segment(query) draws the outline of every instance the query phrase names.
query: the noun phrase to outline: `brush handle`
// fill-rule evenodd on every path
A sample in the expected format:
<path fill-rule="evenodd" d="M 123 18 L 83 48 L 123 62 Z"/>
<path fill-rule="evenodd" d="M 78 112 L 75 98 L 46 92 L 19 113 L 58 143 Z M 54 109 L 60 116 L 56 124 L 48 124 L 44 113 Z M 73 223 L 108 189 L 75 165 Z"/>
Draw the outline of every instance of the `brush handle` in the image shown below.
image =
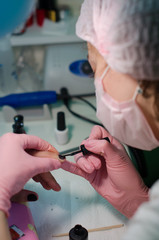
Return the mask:
<path fill-rule="evenodd" d="M 85 148 L 84 144 L 80 146 L 81 150 L 81 152 L 82 152 L 84 156 L 92 153 L 93 152 L 91 152 Z"/>
<path fill-rule="evenodd" d="M 81 146 L 80 144 L 80 150 L 75 151 L 70 153 L 64 154 L 59 154 L 59 158 L 61 159 L 65 159 L 65 157 L 70 156 L 76 155 L 77 154 L 81 152 L 82 152 L 84 156 L 90 154 L 91 154 L 93 153 L 86 149 L 86 148 L 83 143 Z M 101 140 L 105 140 L 109 142 L 110 144 L 110 141 L 108 137 L 104 137 L 106 138 L 102 138 Z"/>
<path fill-rule="evenodd" d="M 84 145 L 84 144 L 80 146 L 81 150 L 81 152 L 82 152 L 84 156 L 90 154 L 91 154 L 93 153 L 86 149 L 86 147 Z M 106 138 L 102 138 L 101 140 L 105 140 L 109 142 L 110 144 L 110 141 L 108 137 L 104 137 Z"/>

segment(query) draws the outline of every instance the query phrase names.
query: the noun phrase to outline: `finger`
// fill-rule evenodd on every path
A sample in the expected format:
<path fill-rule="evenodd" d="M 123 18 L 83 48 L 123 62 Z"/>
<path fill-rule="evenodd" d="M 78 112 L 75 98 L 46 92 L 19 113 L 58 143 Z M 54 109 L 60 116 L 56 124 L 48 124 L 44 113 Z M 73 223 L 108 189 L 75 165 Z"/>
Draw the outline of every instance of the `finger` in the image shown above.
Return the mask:
<path fill-rule="evenodd" d="M 77 154 L 75 157 L 75 161 L 76 161 L 78 167 L 82 169 L 84 171 L 88 173 L 92 173 L 95 169 L 93 164 L 92 166 L 92 163 L 87 161 L 87 159 L 83 156 L 81 154 Z"/>
<path fill-rule="evenodd" d="M 70 162 L 66 160 L 66 161 L 61 164 L 61 168 L 64 170 L 79 176 L 83 177 L 88 180 L 88 173 L 87 173 L 78 167 L 77 164 Z"/>
<path fill-rule="evenodd" d="M 84 171 L 88 173 L 91 173 L 96 170 L 100 168 L 101 167 L 101 163 L 100 159 L 92 154 L 87 156 L 83 156 L 82 154 L 78 154 L 75 156 L 75 160 L 78 166 Z"/>
<path fill-rule="evenodd" d="M 37 193 L 32 191 L 26 190 L 22 189 L 24 190 L 22 190 L 11 198 L 11 201 L 14 202 L 20 202 L 18 203 L 23 202 L 34 201 L 38 200 L 38 195 Z"/>
<path fill-rule="evenodd" d="M 101 160 L 98 155 L 91 154 L 87 156 L 87 161 L 91 163 L 91 164 L 95 167 L 93 168 L 97 170 L 101 168 Z"/>
<path fill-rule="evenodd" d="M 58 154 L 54 152 L 46 151 L 42 151 L 30 150 L 28 151 L 30 155 L 34 156 L 34 158 L 32 160 L 32 166 L 34 169 L 37 168 L 37 174 L 45 172 L 53 171 L 51 170 L 58 169 L 61 165 L 61 159 L 59 159 Z"/>
<path fill-rule="evenodd" d="M 36 136 L 24 134 L 20 134 L 20 142 L 22 145 L 24 149 L 33 149 L 47 151 L 53 149 L 53 146 L 46 141 Z M 19 135 L 18 136 L 19 138 Z"/>
<path fill-rule="evenodd" d="M 105 140 L 101 140 L 89 139 L 89 141 L 88 139 L 86 143 L 85 141 L 85 146 L 87 150 L 91 151 L 93 153 L 100 155 L 105 154 L 105 150 L 110 143 Z"/>
<path fill-rule="evenodd" d="M 112 138 L 112 137 L 103 127 L 96 125 L 92 128 L 92 130 L 90 134 L 89 139 L 100 139 L 106 137 Z"/>
<path fill-rule="evenodd" d="M 33 177 L 34 181 L 39 182 L 40 182 L 43 187 L 47 190 L 51 190 L 51 189 L 55 191 L 60 191 L 61 189 L 60 185 L 57 182 L 50 172 L 46 172 L 48 173 L 43 173 L 36 175 L 38 176 Z"/>
<path fill-rule="evenodd" d="M 129 159 L 125 150 L 119 143 L 115 141 L 118 141 L 113 139 L 117 145 L 120 146 L 120 149 L 118 148 L 113 144 L 108 142 L 109 141 L 101 140 L 88 140 L 86 144 L 85 142 L 85 147 L 90 151 L 104 157 L 108 165 L 109 162 L 111 165 L 111 166 L 119 164 L 120 165 L 124 163 L 127 164 L 125 161 L 125 159 Z M 116 161 L 113 161 L 114 160 Z"/>
<path fill-rule="evenodd" d="M 60 191 L 61 188 L 60 185 L 59 185 L 51 174 L 50 172 L 49 174 L 47 173 L 51 171 L 57 169 L 61 167 L 61 159 L 59 159 L 58 155 L 56 152 L 44 151 L 29 150 L 29 154 L 33 155 L 34 156 L 30 167 L 32 170 L 32 172 L 30 171 L 30 179 L 31 177 L 40 182 L 45 189 L 52 189 L 56 191 Z M 39 177 L 40 174 L 43 177 Z M 47 158 L 45 157 L 49 157 L 49 159 Z M 28 163 L 30 160 L 29 158 Z M 38 175 L 38 177 L 35 176 Z"/>
<path fill-rule="evenodd" d="M 120 152 L 119 153 L 118 148 L 111 143 L 107 142 L 109 141 L 103 140 L 89 140 L 85 143 L 85 147 L 90 151 L 100 156 L 104 156 L 108 161 L 110 157 L 111 159 L 111 160 L 117 156 L 117 153 L 119 156 Z"/>
<path fill-rule="evenodd" d="M 27 173 L 27 177 L 25 181 L 29 180 L 29 179 L 34 177 L 39 174 L 49 172 L 60 168 L 61 167 L 61 163 L 58 159 L 48 158 L 42 158 L 30 156 L 29 155 L 26 157 L 25 166 L 23 166 L 28 168 Z"/>
<path fill-rule="evenodd" d="M 34 181 L 37 182 L 41 183 L 41 184 L 43 187 L 44 188 L 47 190 L 50 190 L 51 189 L 49 185 L 50 184 L 46 184 L 48 183 L 44 181 L 42 177 L 41 178 L 42 173 L 40 174 L 39 174 L 34 177 L 33 178 Z"/>
<path fill-rule="evenodd" d="M 26 151 L 31 155 L 37 158 L 32 161 L 32 166 L 34 174 L 34 175 L 30 177 L 33 177 L 34 181 L 39 182 L 40 182 L 43 187 L 47 190 L 53 189 L 55 191 L 60 191 L 61 189 L 60 185 L 57 182 L 54 177 L 48 171 L 49 171 L 53 170 L 60 167 L 61 165 L 61 164 L 56 161 L 58 161 L 60 160 L 56 152 L 44 151 L 30 150 Z M 51 162 L 52 167 L 46 166 L 47 163 L 46 161 L 46 157 L 54 158 L 54 160 L 52 159 Z M 40 168 L 37 168 L 37 164 L 39 165 L 40 163 Z M 52 164 L 55 160 L 56 162 L 56 164 Z M 49 167 L 49 170 L 47 171 L 47 170 L 46 167 Z M 34 172 L 34 170 L 36 167 L 36 172 Z M 50 164 L 50 159 L 49 161 L 49 166 Z M 41 158 L 39 161 L 39 157 Z M 37 161 L 38 159 L 38 163 Z M 42 161 L 42 165 L 41 163 Z M 37 172 L 37 176 L 36 174 Z"/>
<path fill-rule="evenodd" d="M 107 130 L 100 126 L 96 125 L 92 128 L 92 130 L 88 140 L 91 139 L 99 139 L 101 140 L 103 138 L 108 137 L 111 143 L 117 147 L 119 149 L 123 148 L 123 147 L 118 140 L 115 139 Z"/>

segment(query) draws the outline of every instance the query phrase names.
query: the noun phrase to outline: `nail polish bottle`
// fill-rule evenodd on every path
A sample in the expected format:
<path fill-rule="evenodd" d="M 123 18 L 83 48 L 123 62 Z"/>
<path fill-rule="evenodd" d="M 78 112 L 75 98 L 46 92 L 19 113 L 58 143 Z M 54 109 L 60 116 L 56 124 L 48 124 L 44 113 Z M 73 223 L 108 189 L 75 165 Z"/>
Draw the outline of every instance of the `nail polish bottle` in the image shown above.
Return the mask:
<path fill-rule="evenodd" d="M 14 124 L 12 125 L 13 131 L 13 133 L 18 133 L 19 134 L 26 133 L 25 129 L 24 128 L 24 117 L 21 115 L 16 115 L 14 118 Z"/>
<path fill-rule="evenodd" d="M 48 0 L 46 4 L 47 12 L 47 16 L 50 20 L 54 22 L 58 22 L 59 20 L 58 12 L 57 7 L 57 1 L 55 0 Z"/>
<path fill-rule="evenodd" d="M 40 27 L 42 27 L 44 23 L 46 11 L 45 8 L 45 2 L 44 1 L 46 0 L 38 0 L 38 2 L 36 12 L 36 17 L 37 25 Z"/>
<path fill-rule="evenodd" d="M 69 233 L 69 240 L 88 240 L 88 232 L 85 228 L 78 224 L 79 225 L 75 225 L 75 227 L 70 230 Z"/>
<path fill-rule="evenodd" d="M 58 112 L 57 115 L 57 128 L 55 130 L 55 134 L 56 140 L 59 145 L 63 145 L 67 143 L 68 141 L 68 128 L 66 127 L 65 120 L 65 116 L 64 112 L 60 111 L 62 112 Z"/>

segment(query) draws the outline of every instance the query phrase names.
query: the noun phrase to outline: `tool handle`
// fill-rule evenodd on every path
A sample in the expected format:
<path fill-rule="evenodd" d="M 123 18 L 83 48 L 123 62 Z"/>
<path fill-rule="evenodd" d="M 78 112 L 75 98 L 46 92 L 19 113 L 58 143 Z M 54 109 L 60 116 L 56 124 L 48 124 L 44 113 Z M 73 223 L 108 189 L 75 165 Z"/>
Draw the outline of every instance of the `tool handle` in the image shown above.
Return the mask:
<path fill-rule="evenodd" d="M 86 149 L 86 147 L 84 145 L 84 144 L 80 146 L 81 150 L 81 152 L 82 152 L 84 156 L 88 154 L 92 154 L 93 153 Z M 106 137 L 99 140 L 105 140 L 109 142 L 110 144 L 110 141 L 108 137 Z"/>
<path fill-rule="evenodd" d="M 84 144 L 80 146 L 81 150 L 81 152 L 82 152 L 84 156 L 88 154 L 91 154 L 91 152 L 85 148 Z"/>
<path fill-rule="evenodd" d="M 105 140 L 109 142 L 110 144 L 110 139 L 107 137 L 103 138 L 100 140 Z"/>
<path fill-rule="evenodd" d="M 23 107 L 36 106 L 46 104 L 51 104 L 56 102 L 57 100 L 57 95 L 55 91 L 39 91 L 35 92 L 21 93 L 11 94 L 0 98 L 0 105 L 1 107 L 5 105 L 6 105 L 10 106 L 14 108 Z"/>

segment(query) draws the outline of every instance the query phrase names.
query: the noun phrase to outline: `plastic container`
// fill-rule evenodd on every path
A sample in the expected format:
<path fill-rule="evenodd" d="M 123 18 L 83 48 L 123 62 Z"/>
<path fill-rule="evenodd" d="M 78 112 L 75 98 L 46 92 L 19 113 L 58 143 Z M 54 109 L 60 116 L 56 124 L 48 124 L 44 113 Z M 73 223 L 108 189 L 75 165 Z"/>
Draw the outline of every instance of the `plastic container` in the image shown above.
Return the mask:
<path fill-rule="evenodd" d="M 78 224 L 79 225 L 75 225 L 75 227 L 70 230 L 69 233 L 69 240 L 88 240 L 88 232 L 85 228 Z"/>
<path fill-rule="evenodd" d="M 11 236 L 13 240 L 23 239 L 26 240 L 37 240 L 39 239 L 37 234 L 33 218 L 29 207 L 27 203 L 12 203 L 10 211 L 10 215 L 8 219 L 8 224 Z"/>

